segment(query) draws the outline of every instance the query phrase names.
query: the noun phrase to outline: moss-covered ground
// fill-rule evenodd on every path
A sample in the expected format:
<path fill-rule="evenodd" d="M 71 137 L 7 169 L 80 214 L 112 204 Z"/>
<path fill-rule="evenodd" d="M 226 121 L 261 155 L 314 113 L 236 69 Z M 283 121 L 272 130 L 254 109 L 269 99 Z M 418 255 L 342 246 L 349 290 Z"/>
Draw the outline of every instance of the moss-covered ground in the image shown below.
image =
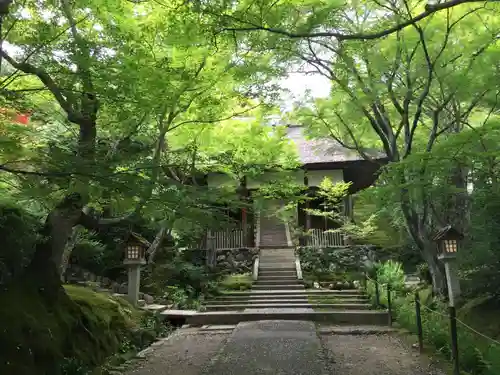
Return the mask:
<path fill-rule="evenodd" d="M 2 304 L 0 308 L 0 374 L 19 375 L 78 375 L 85 374 L 105 363 L 113 356 L 142 348 L 151 343 L 158 334 L 165 333 L 165 329 L 152 316 L 135 309 L 126 301 L 106 293 L 99 293 L 80 286 L 65 286 L 57 303 L 47 304 L 36 289 L 20 286 L 0 292 Z"/>

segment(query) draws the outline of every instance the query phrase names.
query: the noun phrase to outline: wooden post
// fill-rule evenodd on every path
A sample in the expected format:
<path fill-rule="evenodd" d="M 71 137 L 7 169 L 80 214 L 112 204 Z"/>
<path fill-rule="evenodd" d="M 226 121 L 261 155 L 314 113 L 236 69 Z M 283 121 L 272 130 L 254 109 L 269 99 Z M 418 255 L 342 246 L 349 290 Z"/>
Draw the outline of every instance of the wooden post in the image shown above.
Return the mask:
<path fill-rule="evenodd" d="M 453 366 L 453 375 L 460 375 L 459 365 L 458 346 L 457 328 L 456 317 L 456 310 L 455 306 L 449 306 L 450 327 L 451 341 L 451 351 Z"/>
<path fill-rule="evenodd" d="M 311 227 L 311 219 L 310 215 L 308 211 L 305 211 L 306 216 L 305 229 L 307 232 Z M 309 209 L 309 200 L 306 200 L 305 205 L 306 206 L 306 210 Z"/>
<path fill-rule="evenodd" d="M 389 326 L 392 326 L 393 321 L 392 316 L 392 312 L 391 293 L 391 286 L 389 283 L 387 286 L 387 296 L 388 320 Z"/>
<path fill-rule="evenodd" d="M 416 316 L 417 330 L 418 336 L 419 350 L 421 354 L 423 351 L 423 331 L 422 327 L 421 310 L 420 299 L 418 291 L 416 291 L 415 294 L 415 302 Z"/>
<path fill-rule="evenodd" d="M 248 247 L 248 243 L 247 220 L 247 212 L 245 207 L 244 206 L 241 210 L 242 230 L 243 241 L 242 246 L 244 247 Z"/>
<path fill-rule="evenodd" d="M 377 274 L 376 273 L 374 277 L 375 287 L 375 291 L 376 303 L 376 307 L 379 308 L 380 306 L 380 292 L 379 287 Z"/>

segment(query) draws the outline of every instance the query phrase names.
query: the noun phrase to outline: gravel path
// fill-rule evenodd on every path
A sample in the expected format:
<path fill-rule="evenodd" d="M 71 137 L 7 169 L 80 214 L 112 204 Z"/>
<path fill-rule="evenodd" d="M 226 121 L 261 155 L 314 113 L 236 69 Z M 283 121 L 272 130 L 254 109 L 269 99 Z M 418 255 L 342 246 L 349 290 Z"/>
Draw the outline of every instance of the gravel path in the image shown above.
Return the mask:
<path fill-rule="evenodd" d="M 332 364 L 333 374 L 344 375 L 446 375 L 440 370 L 432 367 L 428 361 L 417 353 L 410 350 L 395 336 L 387 335 L 336 335 L 332 336 L 323 336 L 322 341 Z"/>
<path fill-rule="evenodd" d="M 223 346 L 230 333 L 194 333 L 187 331 L 179 330 L 167 339 L 150 348 L 145 358 L 133 366 L 134 368 L 124 373 L 127 375 L 198 375 L 202 373 Z"/>
<path fill-rule="evenodd" d="M 364 331 L 359 327 L 318 327 L 318 331 L 322 333 L 318 338 L 317 330 L 312 322 L 298 321 L 260 321 L 241 323 L 233 330 L 229 327 L 212 326 L 199 329 L 181 329 L 168 338 L 147 349 L 143 360 L 134 363 L 121 375 L 446 375 L 440 370 L 432 367 L 429 360 L 410 349 L 398 337 L 386 333 L 376 334 L 349 334 L 349 328 L 359 333 Z M 331 334 L 335 329 L 342 334 Z M 366 333 L 370 332 L 370 327 L 365 327 Z"/>
<path fill-rule="evenodd" d="M 244 323 L 240 323 L 234 331 L 223 351 L 219 353 L 218 358 L 204 375 L 329 375 L 328 363 L 323 356 L 323 352 L 320 341 L 317 335 L 314 323 L 305 321 L 280 321 L 270 320 Z"/>

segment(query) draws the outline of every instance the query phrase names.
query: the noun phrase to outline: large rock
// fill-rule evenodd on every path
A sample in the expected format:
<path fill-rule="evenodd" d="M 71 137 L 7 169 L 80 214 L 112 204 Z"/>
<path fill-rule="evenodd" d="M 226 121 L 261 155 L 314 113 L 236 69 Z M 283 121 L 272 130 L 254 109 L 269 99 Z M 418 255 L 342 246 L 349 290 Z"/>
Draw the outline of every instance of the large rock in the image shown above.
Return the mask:
<path fill-rule="evenodd" d="M 128 292 L 128 284 L 124 283 L 119 286 L 119 290 L 118 293 L 123 294 L 127 294 Z"/>
<path fill-rule="evenodd" d="M 154 303 L 154 299 L 153 296 L 147 294 L 143 294 L 143 298 L 147 304 L 152 304 Z"/>

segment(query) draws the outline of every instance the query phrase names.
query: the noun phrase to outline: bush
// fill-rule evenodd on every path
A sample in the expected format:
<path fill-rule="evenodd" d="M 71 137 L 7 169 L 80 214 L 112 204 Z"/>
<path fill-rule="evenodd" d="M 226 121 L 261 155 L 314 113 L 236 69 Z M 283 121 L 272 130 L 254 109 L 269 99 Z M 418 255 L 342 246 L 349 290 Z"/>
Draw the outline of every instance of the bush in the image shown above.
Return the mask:
<path fill-rule="evenodd" d="M 471 374 L 484 375 L 494 375 L 500 373 L 500 345 L 496 345 L 469 330 L 464 326 L 458 323 L 458 333 L 460 365 L 463 370 Z M 431 346 L 437 351 L 449 357 L 451 350 L 450 329 L 447 305 L 442 301 L 432 298 L 432 291 L 430 287 L 419 291 L 420 295 L 422 324 L 425 343 Z M 391 293 L 393 316 L 400 326 L 405 328 L 413 333 L 417 333 L 415 304 L 413 292 L 409 294 L 402 288 L 394 288 Z M 379 266 L 378 275 L 386 282 L 390 280 L 396 285 L 401 285 L 400 267 L 394 262 L 388 262 Z M 387 307 L 387 288 L 385 283 L 379 286 L 381 304 Z M 373 281 L 368 281 L 367 292 L 374 304 L 375 301 L 375 286 Z"/>
<path fill-rule="evenodd" d="M 192 263 L 183 259 L 182 253 L 176 252 L 174 249 L 169 256 L 170 260 L 163 259 L 163 263 L 154 263 L 148 268 L 144 274 L 141 290 L 151 295 L 160 296 L 160 303 L 171 304 L 180 309 L 199 309 L 201 304 L 201 300 L 210 295 L 214 295 L 218 293 L 217 288 L 218 274 L 210 270 L 204 265 Z"/>
<path fill-rule="evenodd" d="M 405 276 L 402 264 L 391 260 L 381 264 L 376 267 L 377 271 L 377 276 L 379 284 L 390 284 L 393 290 L 403 290 L 404 288 Z"/>
<path fill-rule="evenodd" d="M 20 273 L 30 260 L 33 253 L 34 246 L 38 238 L 37 232 L 40 225 L 40 218 L 36 217 L 13 203 L 0 202 L 0 237 L 2 241 L 0 248 L 0 284 L 5 283 Z"/>

